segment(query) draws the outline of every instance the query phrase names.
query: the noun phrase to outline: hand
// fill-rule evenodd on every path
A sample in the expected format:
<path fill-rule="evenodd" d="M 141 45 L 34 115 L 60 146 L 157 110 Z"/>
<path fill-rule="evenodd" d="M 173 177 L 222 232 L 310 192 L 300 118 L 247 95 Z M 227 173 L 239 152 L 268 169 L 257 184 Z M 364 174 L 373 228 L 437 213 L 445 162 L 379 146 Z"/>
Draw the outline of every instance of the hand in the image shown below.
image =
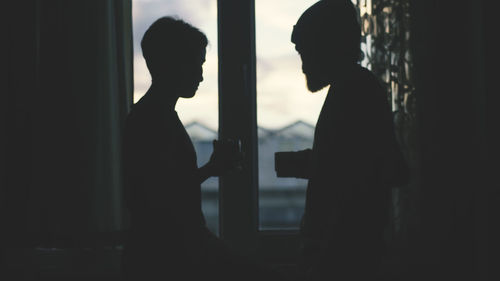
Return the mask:
<path fill-rule="evenodd" d="M 207 165 L 211 170 L 212 176 L 219 176 L 231 171 L 240 170 L 242 169 L 243 154 L 240 149 L 239 141 L 228 139 L 223 140 L 213 140 L 213 152 Z"/>

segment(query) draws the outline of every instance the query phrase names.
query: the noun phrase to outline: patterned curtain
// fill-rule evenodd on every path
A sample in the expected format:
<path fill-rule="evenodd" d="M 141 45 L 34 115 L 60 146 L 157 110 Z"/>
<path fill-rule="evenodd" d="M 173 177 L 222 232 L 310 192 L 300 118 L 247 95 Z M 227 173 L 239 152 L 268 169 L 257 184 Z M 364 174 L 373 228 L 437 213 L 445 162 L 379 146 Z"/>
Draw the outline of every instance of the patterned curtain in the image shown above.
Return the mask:
<path fill-rule="evenodd" d="M 413 62 L 410 47 L 411 36 L 410 31 L 410 0 L 356 0 L 355 4 L 358 8 L 362 30 L 362 42 L 363 58 L 361 63 L 379 77 L 386 87 L 388 96 L 389 104 L 392 104 L 396 134 L 402 150 L 410 166 L 412 175 L 418 174 L 416 170 L 418 166 L 416 139 L 416 92 L 413 75 Z M 391 228 L 387 233 L 388 239 L 393 246 L 407 241 L 410 229 L 418 222 L 416 201 L 418 197 L 418 190 L 416 180 L 412 177 L 410 184 L 393 189 L 393 204 L 391 214 Z"/>

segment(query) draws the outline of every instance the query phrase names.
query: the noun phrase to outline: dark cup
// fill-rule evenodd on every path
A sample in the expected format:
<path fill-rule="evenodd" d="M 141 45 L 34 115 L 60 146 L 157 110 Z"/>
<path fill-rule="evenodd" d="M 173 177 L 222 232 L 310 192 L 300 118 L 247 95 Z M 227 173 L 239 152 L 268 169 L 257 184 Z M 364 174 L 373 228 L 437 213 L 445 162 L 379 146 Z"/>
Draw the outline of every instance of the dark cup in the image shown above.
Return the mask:
<path fill-rule="evenodd" d="M 275 170 L 277 174 L 277 177 L 295 177 L 297 173 L 297 170 L 294 164 L 295 162 L 295 152 L 276 152 L 275 155 Z"/>
<path fill-rule="evenodd" d="M 310 160 L 310 149 L 300 151 L 280 152 L 275 152 L 275 170 L 277 174 L 277 177 L 287 177 L 304 178 L 308 178 L 308 168 Z"/>

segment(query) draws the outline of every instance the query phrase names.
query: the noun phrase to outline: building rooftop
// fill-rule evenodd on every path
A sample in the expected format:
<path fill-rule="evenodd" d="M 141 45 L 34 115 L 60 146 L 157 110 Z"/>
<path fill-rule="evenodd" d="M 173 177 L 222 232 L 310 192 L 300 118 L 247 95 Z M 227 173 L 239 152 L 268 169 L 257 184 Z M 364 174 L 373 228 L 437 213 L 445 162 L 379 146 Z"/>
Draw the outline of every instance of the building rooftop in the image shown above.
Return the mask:
<path fill-rule="evenodd" d="M 278 129 L 269 129 L 261 127 L 258 127 L 258 134 L 259 138 L 278 137 L 285 138 L 298 139 L 313 139 L 315 126 L 300 120 Z M 210 141 L 218 138 L 218 132 L 201 123 L 202 122 L 194 121 L 185 126 L 186 130 L 193 141 Z"/>

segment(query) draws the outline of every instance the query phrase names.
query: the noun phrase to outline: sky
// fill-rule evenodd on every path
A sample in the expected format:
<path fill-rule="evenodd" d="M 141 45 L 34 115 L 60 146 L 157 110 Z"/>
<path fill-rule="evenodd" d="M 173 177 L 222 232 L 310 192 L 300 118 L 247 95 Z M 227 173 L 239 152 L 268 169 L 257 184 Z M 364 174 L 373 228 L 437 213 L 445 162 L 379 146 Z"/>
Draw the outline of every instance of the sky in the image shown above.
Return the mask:
<path fill-rule="evenodd" d="M 282 127 L 299 120 L 315 125 L 328 88 L 316 93 L 310 93 L 307 89 L 304 75 L 302 74 L 300 58 L 290 41 L 290 37 L 293 26 L 303 11 L 316 2 L 316 0 L 255 0 L 256 27 L 257 77 L 257 117 L 259 126 L 272 129 Z M 144 33 L 151 23 L 163 16 L 175 16 L 184 20 L 198 28 L 207 35 L 209 42 L 204 70 L 204 80 L 193 98 L 179 100 L 176 110 L 184 124 L 196 121 L 216 130 L 218 126 L 217 25 L 217 4 L 215 0 L 133 0 L 134 71 L 134 101 L 138 100 L 148 89 L 151 79 L 143 58 L 140 47 L 140 41 Z"/>

